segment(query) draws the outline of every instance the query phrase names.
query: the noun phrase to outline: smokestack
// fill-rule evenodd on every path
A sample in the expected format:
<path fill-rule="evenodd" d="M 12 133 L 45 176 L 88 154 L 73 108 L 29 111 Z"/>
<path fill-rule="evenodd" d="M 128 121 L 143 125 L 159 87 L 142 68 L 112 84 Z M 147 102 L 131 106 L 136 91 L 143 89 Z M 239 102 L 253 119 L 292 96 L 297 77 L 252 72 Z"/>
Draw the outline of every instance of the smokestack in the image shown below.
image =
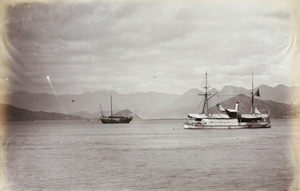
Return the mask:
<path fill-rule="evenodd" d="M 238 111 L 239 107 L 239 102 L 236 102 L 236 105 L 235 110 Z"/>

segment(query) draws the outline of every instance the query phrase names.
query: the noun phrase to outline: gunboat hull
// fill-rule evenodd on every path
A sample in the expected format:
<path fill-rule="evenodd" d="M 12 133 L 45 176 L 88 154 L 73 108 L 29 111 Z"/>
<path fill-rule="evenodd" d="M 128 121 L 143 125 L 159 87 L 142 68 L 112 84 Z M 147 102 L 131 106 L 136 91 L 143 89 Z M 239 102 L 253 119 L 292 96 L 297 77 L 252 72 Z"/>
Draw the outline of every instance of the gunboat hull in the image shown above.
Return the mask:
<path fill-rule="evenodd" d="M 200 123 L 190 123 L 188 122 L 184 124 L 184 129 L 244 129 L 263 128 L 270 128 L 271 126 L 269 122 L 238 122 L 232 123 L 234 122 L 224 123 L 219 123 L 221 124 L 215 123 L 206 124 Z"/>

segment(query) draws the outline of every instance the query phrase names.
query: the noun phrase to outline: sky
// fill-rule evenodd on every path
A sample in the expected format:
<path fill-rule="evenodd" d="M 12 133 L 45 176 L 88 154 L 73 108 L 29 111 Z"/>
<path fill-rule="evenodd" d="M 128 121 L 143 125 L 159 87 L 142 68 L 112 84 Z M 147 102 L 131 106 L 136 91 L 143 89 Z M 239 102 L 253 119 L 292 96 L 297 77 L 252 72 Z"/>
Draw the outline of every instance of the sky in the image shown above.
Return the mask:
<path fill-rule="evenodd" d="M 6 87 L 5 92 L 26 91 L 37 93 L 76 94 L 101 90 L 112 90 L 122 94 L 153 91 L 174 94 L 182 94 L 192 88 L 202 88 L 204 75 L 207 71 L 209 85 L 219 90 L 226 85 L 232 85 L 238 87 L 251 88 L 252 71 L 255 87 L 264 84 L 274 87 L 280 84 L 291 86 L 296 84 L 291 77 L 296 49 L 295 45 L 296 38 L 293 23 L 293 14 L 289 1 L 279 1 L 231 0 L 219 2 L 210 0 L 192 1 L 177 0 L 172 1 L 66 1 L 58 3 L 53 1 L 29 2 L 23 1 L 7 4 L 2 18 L 3 22 L 1 43 L 2 55 L 5 59 L 0 66 L 0 85 Z"/>

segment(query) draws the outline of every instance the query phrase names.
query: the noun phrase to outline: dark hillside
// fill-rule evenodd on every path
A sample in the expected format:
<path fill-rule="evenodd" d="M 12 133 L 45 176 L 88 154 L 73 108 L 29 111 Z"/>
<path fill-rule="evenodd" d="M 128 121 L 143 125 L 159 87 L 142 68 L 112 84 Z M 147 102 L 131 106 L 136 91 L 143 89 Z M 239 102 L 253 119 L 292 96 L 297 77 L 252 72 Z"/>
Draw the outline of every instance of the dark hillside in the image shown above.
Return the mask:
<path fill-rule="evenodd" d="M 3 109 L 4 113 L 4 120 L 9 121 L 25 121 L 44 120 L 77 120 L 84 119 L 84 118 L 77 116 L 73 115 L 69 115 L 57 113 L 50 113 L 41 111 L 37 112 L 30 111 L 28 110 L 22 109 L 8 105 L 4 104 L 0 104 L 0 107 Z"/>
<path fill-rule="evenodd" d="M 290 105 L 282 103 L 280 103 L 268 100 L 254 99 L 254 106 L 257 107 L 260 112 L 263 113 L 267 114 L 270 109 L 270 117 L 275 118 L 282 118 L 282 117 L 291 115 Z M 236 96 L 228 99 L 220 103 L 224 109 L 234 109 L 237 101 L 238 103 L 239 101 L 239 111 L 242 113 L 250 113 L 251 109 L 251 97 L 247 96 L 243 94 L 240 94 Z M 216 108 L 216 105 L 209 110 L 213 113 L 218 112 Z"/>
<path fill-rule="evenodd" d="M 113 114 L 113 115 L 118 116 L 123 116 L 128 117 L 133 116 L 133 120 L 142 120 L 139 116 L 127 109 L 125 110 L 123 110 Z"/>

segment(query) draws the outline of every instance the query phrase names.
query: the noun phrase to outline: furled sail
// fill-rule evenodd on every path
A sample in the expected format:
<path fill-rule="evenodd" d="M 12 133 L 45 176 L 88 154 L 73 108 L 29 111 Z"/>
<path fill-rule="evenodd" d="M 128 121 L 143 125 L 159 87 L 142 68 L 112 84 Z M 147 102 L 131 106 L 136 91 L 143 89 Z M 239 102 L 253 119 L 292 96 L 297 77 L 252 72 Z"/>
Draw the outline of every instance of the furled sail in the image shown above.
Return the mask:
<path fill-rule="evenodd" d="M 217 107 L 218 111 L 223 112 L 225 112 L 225 109 L 219 104 L 217 104 Z"/>
<path fill-rule="evenodd" d="M 256 115 L 257 114 L 261 114 L 261 112 L 255 107 L 254 111 Z"/>

